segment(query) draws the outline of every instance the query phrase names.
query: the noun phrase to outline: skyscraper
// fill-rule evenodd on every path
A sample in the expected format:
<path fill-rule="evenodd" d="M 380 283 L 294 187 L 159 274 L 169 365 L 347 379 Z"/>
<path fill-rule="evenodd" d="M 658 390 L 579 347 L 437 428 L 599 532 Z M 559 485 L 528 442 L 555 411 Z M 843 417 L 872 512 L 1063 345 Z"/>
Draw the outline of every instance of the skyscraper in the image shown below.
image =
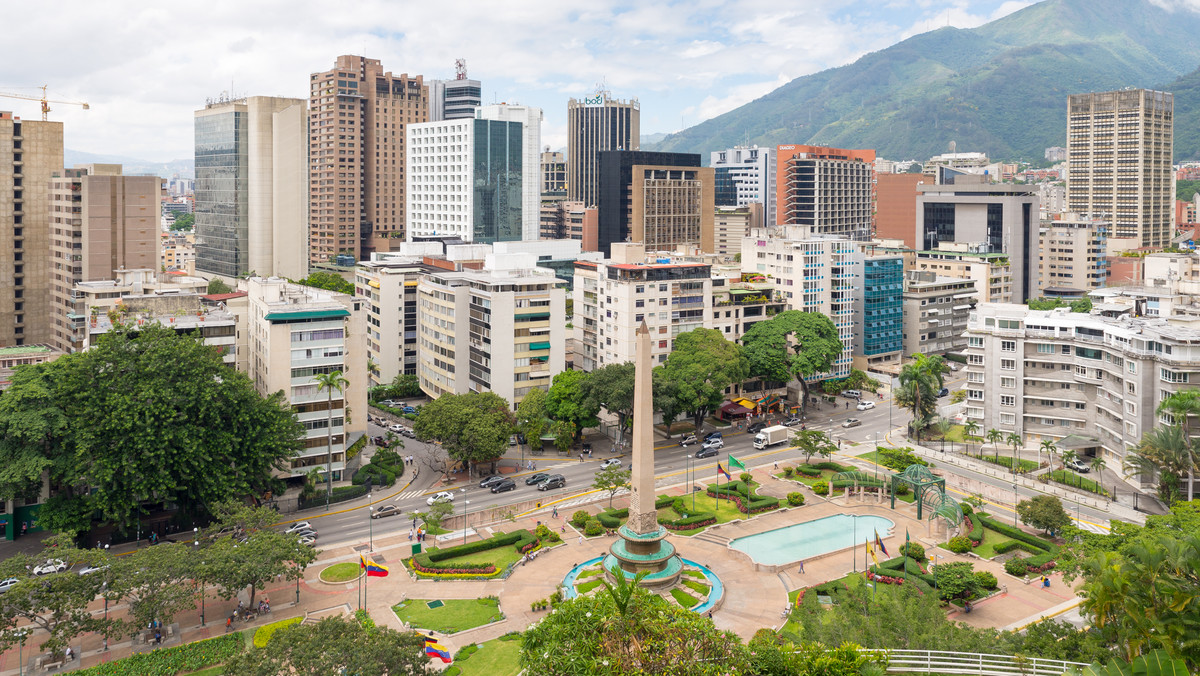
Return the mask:
<path fill-rule="evenodd" d="M 481 81 L 467 78 L 465 59 L 457 59 L 456 64 L 456 78 L 452 80 L 429 80 L 429 112 L 428 121 L 437 121 L 474 118 L 476 110 L 482 106 L 482 98 Z"/>
<path fill-rule="evenodd" d="M 630 241 L 645 245 L 647 251 L 673 250 L 678 243 L 704 247 L 705 251 L 712 251 L 714 204 L 714 169 L 700 167 L 701 158 L 699 154 L 617 150 L 599 152 L 599 184 L 598 197 L 599 217 L 598 250 L 610 256 L 612 244 Z"/>
<path fill-rule="evenodd" d="M 342 253 L 366 259 L 371 251 L 389 251 L 405 237 L 405 126 L 429 120 L 429 93 L 422 77 L 384 72 L 380 61 L 359 56 L 339 55 L 332 70 L 311 75 L 309 115 L 310 219 L 310 262 L 327 262 Z"/>
<path fill-rule="evenodd" d="M 640 106 L 636 98 L 628 102 L 612 99 L 607 91 L 599 91 L 594 95 L 581 100 L 573 99 L 568 100 L 568 161 L 567 199 L 571 201 L 582 201 L 587 206 L 596 206 L 599 200 L 599 153 L 606 150 L 638 150 L 640 146 Z"/>
<path fill-rule="evenodd" d="M 307 275 L 308 196 L 306 102 L 299 99 L 254 96 L 249 98 L 211 102 L 195 113 L 195 161 L 196 271 L 232 279 L 249 273 L 298 279 Z"/>
<path fill-rule="evenodd" d="M 1144 89 L 1070 95 L 1068 99 L 1068 210 L 1082 215 L 1111 222 L 1110 240 L 1130 240 L 1126 248 L 1163 247 L 1169 244 L 1173 235 L 1174 191 L 1172 172 L 1173 133 L 1173 94 Z"/>
<path fill-rule="evenodd" d="M 808 145 L 779 145 L 777 149 L 777 220 L 779 225 L 801 225 L 809 227 L 812 234 L 834 235 L 862 241 L 869 239 L 873 228 L 875 151 L 871 150 L 852 150 Z"/>
<path fill-rule="evenodd" d="M 478 119 L 516 122 L 522 124 L 521 149 L 521 178 L 522 240 L 532 241 L 539 239 L 540 185 L 542 177 L 540 163 L 541 137 L 540 133 L 543 113 L 540 108 L 520 105 L 500 104 L 491 104 L 479 108 L 475 115 Z"/>

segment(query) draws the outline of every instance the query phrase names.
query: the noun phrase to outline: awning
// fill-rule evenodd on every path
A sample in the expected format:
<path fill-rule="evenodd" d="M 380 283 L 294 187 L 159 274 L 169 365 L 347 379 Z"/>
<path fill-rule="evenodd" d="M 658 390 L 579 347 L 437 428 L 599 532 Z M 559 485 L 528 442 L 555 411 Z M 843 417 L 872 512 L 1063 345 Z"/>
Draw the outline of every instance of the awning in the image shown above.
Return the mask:
<path fill-rule="evenodd" d="M 756 401 L 755 403 L 761 406 L 768 407 L 777 405 L 781 403 L 780 397 L 774 394 L 771 394 Z"/>
<path fill-rule="evenodd" d="M 266 321 L 277 322 L 282 322 L 306 320 L 311 319 L 331 319 L 350 316 L 350 311 L 343 309 L 335 309 L 331 310 L 302 311 L 294 312 L 269 312 L 265 317 Z"/>
<path fill-rule="evenodd" d="M 742 417 L 748 414 L 752 414 L 754 411 L 739 404 L 733 402 L 729 402 L 720 407 L 719 411 L 722 417 Z"/>
<path fill-rule="evenodd" d="M 1083 435 L 1071 434 L 1055 442 L 1055 446 L 1063 450 L 1075 450 L 1089 448 L 1098 446 L 1102 443 L 1097 439 Z"/>

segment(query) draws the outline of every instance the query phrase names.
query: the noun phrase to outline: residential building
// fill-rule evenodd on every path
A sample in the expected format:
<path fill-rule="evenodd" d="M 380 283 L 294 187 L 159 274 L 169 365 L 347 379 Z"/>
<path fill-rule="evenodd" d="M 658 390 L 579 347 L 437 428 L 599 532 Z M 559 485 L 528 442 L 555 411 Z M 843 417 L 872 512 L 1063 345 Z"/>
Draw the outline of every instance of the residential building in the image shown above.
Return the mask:
<path fill-rule="evenodd" d="M 751 202 L 742 207 L 716 206 L 713 222 L 713 240 L 712 253 L 731 257 L 741 253 L 742 241 L 750 232 L 752 228 L 762 228 L 764 204 Z"/>
<path fill-rule="evenodd" d="M 195 274 L 195 235 L 193 231 L 184 233 L 162 233 L 162 242 L 161 247 L 162 257 L 160 263 L 160 268 L 167 271 L 182 271 L 188 274 Z"/>
<path fill-rule="evenodd" d="M 978 242 L 942 242 L 935 250 L 914 252 L 907 262 L 906 270 L 929 270 L 940 276 L 974 280 L 978 302 L 1013 302 L 1013 278 L 1011 258 L 1008 254 L 988 252 L 985 244 Z"/>
<path fill-rule="evenodd" d="M 776 186 L 776 168 L 773 148 L 753 146 L 739 146 L 710 153 L 710 166 L 714 168 L 717 187 L 717 206 L 745 206 L 755 203 L 762 205 L 762 221 L 751 223 L 751 227 L 761 227 L 776 224 Z"/>
<path fill-rule="evenodd" d="M 975 279 L 940 276 L 931 270 L 910 270 L 905 273 L 903 300 L 904 332 L 903 338 L 904 354 L 941 354 L 962 349 L 968 343 L 964 334 L 971 309 L 975 306 L 977 294 Z"/>
<path fill-rule="evenodd" d="M 903 241 L 905 246 L 911 249 L 918 249 L 918 243 L 912 227 L 916 221 L 916 208 L 918 193 L 918 186 L 930 179 L 923 174 L 899 173 L 877 173 L 875 226 L 874 237 L 880 239 L 898 239 Z"/>
<path fill-rule="evenodd" d="M 447 392 L 456 394 L 491 391 L 504 398 L 515 409 L 531 389 L 548 390 L 553 377 L 565 368 L 566 325 L 565 292 L 552 271 L 534 266 L 534 254 L 489 254 L 481 270 L 449 265 L 450 269 L 431 271 L 421 275 L 418 285 L 418 376 L 422 390 L 433 399 Z"/>
<path fill-rule="evenodd" d="M 1040 220 L 1050 220 L 1056 215 L 1067 211 L 1066 186 L 1050 182 L 1038 183 L 1039 211 Z"/>
<path fill-rule="evenodd" d="M 366 259 L 372 251 L 391 251 L 406 237 L 406 125 L 429 120 L 429 91 L 422 77 L 385 72 L 379 60 L 347 55 L 338 57 L 332 70 L 312 74 L 309 108 L 309 187 L 311 222 L 309 260 L 315 263 L 331 262 L 339 255 L 353 256 L 353 260 Z"/>
<path fill-rule="evenodd" d="M 188 199 L 169 200 L 163 199 L 161 203 L 161 207 L 163 216 L 172 215 L 173 218 L 184 214 L 192 214 L 194 206 L 192 200 Z"/>
<path fill-rule="evenodd" d="M 1108 272 L 1107 239 L 1110 225 L 1107 221 L 1082 217 L 1069 213 L 1056 220 L 1044 222 L 1040 229 L 1039 248 L 1039 297 L 1077 300 L 1087 296 L 1091 291 L 1108 285 Z"/>
<path fill-rule="evenodd" d="M 520 123 L 522 127 L 520 172 L 522 215 L 522 240 L 533 241 L 539 239 L 539 214 L 542 176 L 540 163 L 541 127 L 543 113 L 540 108 L 507 104 L 493 104 L 480 107 L 476 112 L 476 119 L 505 121 Z M 495 143 L 495 137 L 489 141 Z M 476 148 L 476 156 L 480 152 Z"/>
<path fill-rule="evenodd" d="M 711 252 L 712 240 L 712 216 L 714 208 L 714 172 L 712 168 L 701 168 L 699 154 L 663 153 L 620 150 L 599 152 L 599 250 L 607 256 L 613 243 L 632 242 L 644 244 L 648 250 L 669 250 L 680 244 L 693 244 Z"/>
<path fill-rule="evenodd" d="M 1050 147 L 1045 149 L 1043 158 L 1052 163 L 1057 163 L 1066 161 L 1068 158 L 1068 149 L 1061 147 Z"/>
<path fill-rule="evenodd" d="M 59 122 L 23 120 L 6 111 L 0 111 L 0 281 L 0 347 L 51 344 L 53 339 L 51 244 L 51 217 L 50 185 L 53 174 L 63 169 L 63 125 Z"/>
<path fill-rule="evenodd" d="M 591 216 L 593 235 L 598 219 L 598 210 L 594 208 L 586 209 L 582 202 L 574 202 L 558 200 L 543 203 L 540 208 L 540 239 L 567 239 L 583 241 L 585 230 L 585 224 L 588 220 L 588 211 Z"/>
<path fill-rule="evenodd" d="M 808 226 L 812 235 L 827 235 L 865 241 L 869 239 L 873 230 L 873 216 L 875 200 L 874 181 L 875 152 L 871 150 L 855 150 L 803 145 L 782 145 L 777 147 L 777 223 Z"/>
<path fill-rule="evenodd" d="M 1008 254 L 1012 275 L 1012 298 L 1014 302 L 1024 302 L 1037 292 L 1038 192 L 1036 187 L 990 183 L 985 176 L 964 175 L 951 184 L 918 186 L 915 238 L 921 250 L 932 251 L 946 242 L 984 243 L 983 252 Z"/>
<path fill-rule="evenodd" d="M 898 371 L 903 355 L 904 316 L 903 297 L 905 269 L 904 253 L 869 245 L 859 244 L 854 254 L 855 268 L 862 273 L 861 283 L 854 285 L 854 306 L 858 318 L 854 332 L 852 364 L 861 370 L 892 373 Z"/>
<path fill-rule="evenodd" d="M 623 101 L 611 98 L 609 92 L 601 90 L 581 100 L 572 98 L 568 102 L 567 200 L 583 202 L 588 207 L 597 206 L 600 198 L 600 152 L 612 150 L 638 150 L 640 145 L 640 105 L 636 99 Z"/>
<path fill-rule="evenodd" d="M 244 99 L 212 101 L 194 114 L 196 183 L 195 200 L 196 268 L 201 273 L 231 280 L 246 274 L 281 275 L 298 279 L 307 276 L 308 186 L 307 107 L 303 99 L 254 96 Z"/>
<path fill-rule="evenodd" d="M 1177 227 L 1182 227 L 1186 225 L 1194 225 L 1198 222 L 1197 213 L 1197 202 L 1196 195 L 1193 199 L 1188 201 L 1180 200 L 1175 200 L 1175 222 Z"/>
<path fill-rule="evenodd" d="M 540 194 L 545 196 L 566 198 L 567 190 L 567 169 L 563 152 L 551 152 L 548 145 L 540 156 L 541 179 Z"/>
<path fill-rule="evenodd" d="M 8 388 L 11 384 L 15 369 L 21 366 L 41 364 L 51 362 L 64 354 L 48 345 L 33 344 L 29 345 L 10 347 L 0 347 L 0 392 Z"/>
<path fill-rule="evenodd" d="M 452 80 L 432 80 L 428 81 L 429 91 L 429 114 L 428 121 L 438 121 L 475 118 L 476 110 L 482 106 L 482 94 L 481 81 L 467 78 L 466 61 L 460 58 L 456 62 L 456 78 Z"/>
<path fill-rule="evenodd" d="M 323 477 L 331 464 L 333 481 L 341 481 L 345 465 L 345 450 L 367 431 L 367 362 L 365 301 L 347 295 L 295 284 L 279 278 L 253 277 L 239 281 L 239 290 L 247 293 L 245 314 L 239 318 L 239 328 L 249 352 L 248 374 L 261 395 L 282 391 L 305 429 L 304 448 L 281 474 L 285 477 L 298 478 L 315 468 Z M 342 391 L 319 389 L 315 376 L 340 371 L 349 382 Z M 330 458 L 328 442 L 331 433 L 332 451 Z"/>
<path fill-rule="evenodd" d="M 86 312 L 80 312 L 73 286 L 81 282 L 112 279 L 116 271 L 126 268 L 157 268 L 160 261 L 159 211 L 164 190 L 163 180 L 155 176 L 122 176 L 122 165 L 90 164 L 57 172 L 50 182 L 50 195 L 53 227 L 51 236 L 53 319 L 53 346 L 62 353 L 80 350 L 85 337 Z"/>
<path fill-rule="evenodd" d="M 408 125 L 408 239 L 413 242 L 422 237 L 457 237 L 466 242 L 486 243 L 522 239 L 527 225 L 524 211 L 528 201 L 525 189 L 536 190 L 536 185 L 528 185 L 523 176 L 525 126 L 522 122 L 484 119 L 462 119 Z M 529 215 L 536 224 L 541 209 Z"/>
<path fill-rule="evenodd" d="M 371 386 L 389 384 L 399 375 L 416 375 L 418 350 L 418 320 L 417 286 L 421 275 L 436 269 L 419 256 L 403 256 L 391 254 L 376 254 L 376 260 L 360 262 L 356 269 L 355 296 L 367 299 L 367 329 L 366 346 L 369 360 L 375 363 L 377 369 L 369 374 Z"/>
<path fill-rule="evenodd" d="M 923 166 L 922 173 L 928 178 L 938 179 L 940 167 L 960 171 L 964 173 L 982 173 L 991 163 L 986 153 L 970 152 L 958 153 L 952 152 L 931 157 Z"/>
<path fill-rule="evenodd" d="M 1070 95 L 1068 99 L 1068 208 L 1072 212 L 1112 223 L 1111 239 L 1131 240 L 1131 245 L 1121 248 L 1166 247 L 1173 236 L 1174 190 L 1172 159 L 1173 139 L 1173 93 L 1143 89 L 1126 90 Z"/>

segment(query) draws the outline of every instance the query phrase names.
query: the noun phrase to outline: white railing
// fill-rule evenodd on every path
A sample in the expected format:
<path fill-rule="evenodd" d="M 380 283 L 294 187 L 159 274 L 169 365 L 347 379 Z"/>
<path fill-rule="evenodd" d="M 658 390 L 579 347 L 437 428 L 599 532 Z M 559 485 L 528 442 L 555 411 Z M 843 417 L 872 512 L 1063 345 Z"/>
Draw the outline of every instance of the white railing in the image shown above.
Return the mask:
<path fill-rule="evenodd" d="M 1059 676 L 1072 669 L 1081 669 L 1089 665 L 1083 663 L 1049 659 L 1006 655 L 917 650 L 884 650 L 863 648 L 867 652 L 882 652 L 889 656 L 888 672 L 901 673 L 974 674 L 992 676 Z"/>

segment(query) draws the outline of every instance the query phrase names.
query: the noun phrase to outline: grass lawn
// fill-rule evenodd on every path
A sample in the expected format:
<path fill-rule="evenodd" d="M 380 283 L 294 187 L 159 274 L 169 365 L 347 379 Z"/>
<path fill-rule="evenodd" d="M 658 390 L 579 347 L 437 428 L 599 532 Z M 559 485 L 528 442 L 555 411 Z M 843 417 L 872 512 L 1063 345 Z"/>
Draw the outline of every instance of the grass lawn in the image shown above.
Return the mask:
<path fill-rule="evenodd" d="M 577 579 L 580 579 L 596 575 L 599 575 L 601 571 L 597 569 L 598 570 L 586 570 L 581 572 L 577 575 Z"/>
<path fill-rule="evenodd" d="M 683 579 L 681 583 L 701 596 L 706 596 L 709 594 L 710 588 L 707 584 L 705 584 L 691 580 Z"/>
<path fill-rule="evenodd" d="M 506 545 L 500 547 L 442 560 L 437 563 L 442 566 L 451 566 L 459 564 L 495 564 L 498 572 L 502 571 L 510 564 L 520 560 L 521 556 L 514 546 Z"/>
<path fill-rule="evenodd" d="M 576 588 L 577 593 L 581 595 L 585 594 L 590 591 L 599 587 L 602 585 L 602 580 L 598 579 L 582 583 L 577 583 Z"/>
<path fill-rule="evenodd" d="M 719 499 L 716 506 L 716 512 L 717 524 L 725 523 L 746 518 L 749 516 L 739 511 L 733 500 Z M 714 498 L 704 493 L 697 493 L 695 501 L 697 512 L 703 512 L 712 513 L 714 508 Z M 671 532 L 680 535 L 693 535 L 704 531 L 707 527 L 676 531 Z M 687 501 L 689 508 L 692 503 L 689 497 Z"/>
<path fill-rule="evenodd" d="M 999 544 L 1010 541 L 1011 539 L 985 527 L 984 530 L 984 538 L 979 546 L 973 550 L 979 557 L 989 559 L 996 555 L 994 547 Z"/>
<path fill-rule="evenodd" d="M 325 582 L 336 583 L 345 582 L 357 579 L 361 573 L 360 564 L 353 562 L 345 562 L 336 564 L 329 566 L 321 571 L 318 577 Z"/>
<path fill-rule="evenodd" d="M 1053 482 L 1087 491 L 1108 497 L 1109 493 L 1094 480 L 1080 476 L 1070 471 L 1060 469 L 1056 469 L 1046 474 Z"/>
<path fill-rule="evenodd" d="M 460 661 L 455 661 L 455 666 L 459 667 L 461 676 L 515 676 L 520 672 L 519 657 L 521 644 L 519 640 L 504 640 L 494 639 L 481 644 L 480 648 L 467 659 Z"/>
<path fill-rule="evenodd" d="M 690 609 L 700 603 L 698 599 L 677 588 L 673 588 L 669 591 L 671 595 L 680 606 L 686 609 Z"/>
<path fill-rule="evenodd" d="M 189 672 L 188 676 L 222 676 L 224 673 L 224 667 L 220 665 L 216 666 L 210 667 L 200 671 L 193 672 Z"/>
<path fill-rule="evenodd" d="M 701 572 L 693 570 L 684 570 L 682 574 L 685 576 L 698 578 L 701 579 L 705 579 L 705 576 Z"/>
<path fill-rule="evenodd" d="M 484 625 L 502 619 L 496 599 L 484 598 L 485 599 L 444 600 L 444 606 L 432 609 L 428 608 L 425 599 L 411 599 L 392 607 L 398 618 L 412 626 L 448 634 Z"/>

